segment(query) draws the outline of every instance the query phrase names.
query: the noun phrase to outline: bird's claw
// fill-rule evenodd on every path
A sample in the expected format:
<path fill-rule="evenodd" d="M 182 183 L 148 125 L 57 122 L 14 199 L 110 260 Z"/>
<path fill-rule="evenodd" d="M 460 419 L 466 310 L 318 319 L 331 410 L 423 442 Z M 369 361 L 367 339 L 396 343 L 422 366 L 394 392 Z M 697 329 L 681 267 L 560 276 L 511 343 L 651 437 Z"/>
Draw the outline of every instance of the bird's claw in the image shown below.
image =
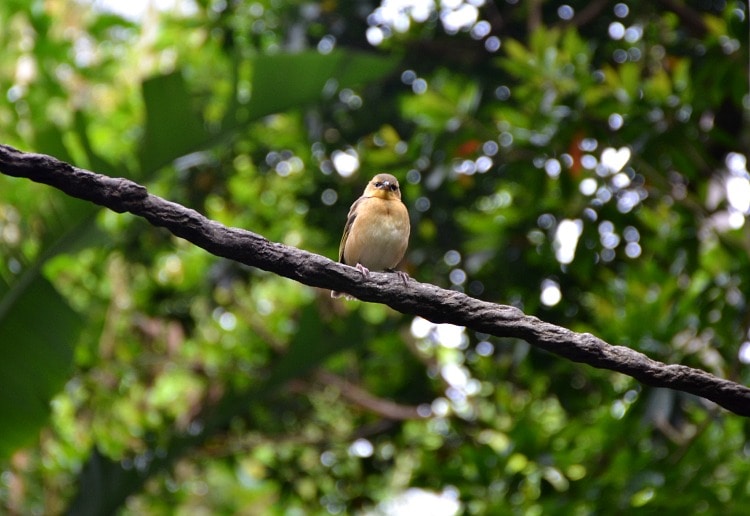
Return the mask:
<path fill-rule="evenodd" d="M 360 271 L 365 278 L 369 278 L 370 272 L 368 268 L 359 263 L 357 263 L 355 267 L 356 268 Z"/>
<path fill-rule="evenodd" d="M 410 279 L 411 279 L 409 275 L 406 272 L 398 270 L 392 269 L 387 269 L 387 272 L 391 272 L 396 274 L 400 279 L 404 285 L 407 285 Z"/>

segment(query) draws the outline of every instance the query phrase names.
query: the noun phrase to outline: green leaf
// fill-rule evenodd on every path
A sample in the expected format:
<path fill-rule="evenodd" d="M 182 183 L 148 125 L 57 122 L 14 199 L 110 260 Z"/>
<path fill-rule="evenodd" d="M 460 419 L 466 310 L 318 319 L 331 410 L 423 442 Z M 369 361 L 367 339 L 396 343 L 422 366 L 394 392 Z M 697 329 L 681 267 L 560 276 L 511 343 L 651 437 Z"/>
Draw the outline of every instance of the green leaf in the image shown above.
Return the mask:
<path fill-rule="evenodd" d="M 143 171 L 151 171 L 167 164 L 179 157 L 200 149 L 209 141 L 210 137 L 200 116 L 190 108 L 193 103 L 183 76 L 178 71 L 170 74 L 151 78 L 143 82 L 143 95 L 146 111 L 146 125 L 141 154 L 141 166 Z"/>
<path fill-rule="evenodd" d="M 303 107 L 322 99 L 326 85 L 333 85 L 339 88 L 353 87 L 381 79 L 393 71 L 399 60 L 393 58 L 340 50 L 326 55 L 313 51 L 294 54 L 272 54 L 260 55 L 253 60 L 252 96 L 248 108 L 249 119 L 254 119 L 293 108 Z"/>
<path fill-rule="evenodd" d="M 63 252 L 72 252 L 104 242 L 102 232 L 91 222 L 99 208 L 89 203 L 61 196 L 60 199 L 46 199 L 47 205 L 55 208 L 48 214 L 42 216 L 44 225 L 48 228 L 37 257 L 21 274 L 11 280 L 0 278 L 0 357 L 0 377 L 4 382 L 0 397 L 0 457 L 6 456 L 15 449 L 33 440 L 39 429 L 48 420 L 50 399 L 59 392 L 72 370 L 74 344 L 85 323 L 41 272 L 50 259 Z"/>
<path fill-rule="evenodd" d="M 3 295 L 0 302 L 0 376 L 3 380 L 3 388 L 0 393 L 0 458 L 5 458 L 16 449 L 34 440 L 39 430 L 46 422 L 50 413 L 49 401 L 63 386 L 72 368 L 73 346 L 84 322 L 44 277 L 32 268 L 26 272 L 22 278 L 11 287 L 0 279 L 0 291 Z"/>
<path fill-rule="evenodd" d="M 534 57 L 526 48 L 523 44 L 513 39 L 505 39 L 503 46 L 505 52 L 511 60 L 522 62 L 530 61 Z"/>
<path fill-rule="evenodd" d="M 220 132 L 209 133 L 201 116 L 189 107 L 193 104 L 185 79 L 179 72 L 152 78 L 143 83 L 143 95 L 146 108 L 146 126 L 141 155 L 142 170 L 151 171 L 167 164 L 178 157 L 200 150 L 230 134 L 250 122 L 271 114 L 307 106 L 321 99 L 327 86 L 331 85 L 338 88 L 353 87 L 381 79 L 394 70 L 399 59 L 347 51 L 336 51 L 326 55 L 312 51 L 296 54 L 262 54 L 251 60 L 253 72 L 251 100 L 246 107 L 236 102 L 229 110 Z"/>
<path fill-rule="evenodd" d="M 126 175 L 126 171 L 122 167 L 118 167 L 95 151 L 88 134 L 90 123 L 85 113 L 81 111 L 76 111 L 74 118 L 75 129 L 83 150 L 88 161 L 88 165 L 91 169 L 103 174 L 110 175 Z"/>
<path fill-rule="evenodd" d="M 620 65 L 619 72 L 621 84 L 627 93 L 630 100 L 638 98 L 638 92 L 642 85 L 642 79 L 641 68 L 639 63 L 627 62 Z"/>
<path fill-rule="evenodd" d="M 302 312 L 298 326 L 305 329 L 296 335 L 287 352 L 273 369 L 273 373 L 268 382 L 270 387 L 276 387 L 292 379 L 302 377 L 312 369 L 321 365 L 325 359 L 335 353 L 350 347 L 353 342 L 362 342 L 352 337 L 362 333 L 363 327 L 360 317 L 348 317 L 343 320 L 331 321 L 330 326 L 336 329 L 332 332 L 321 320 L 320 315 L 314 307 L 308 307 Z"/>
<path fill-rule="evenodd" d="M 401 106 L 404 116 L 408 119 L 421 124 L 432 129 L 442 129 L 455 114 L 455 104 L 442 95 L 429 91 L 419 96 L 411 96 L 405 97 L 402 101 Z"/>

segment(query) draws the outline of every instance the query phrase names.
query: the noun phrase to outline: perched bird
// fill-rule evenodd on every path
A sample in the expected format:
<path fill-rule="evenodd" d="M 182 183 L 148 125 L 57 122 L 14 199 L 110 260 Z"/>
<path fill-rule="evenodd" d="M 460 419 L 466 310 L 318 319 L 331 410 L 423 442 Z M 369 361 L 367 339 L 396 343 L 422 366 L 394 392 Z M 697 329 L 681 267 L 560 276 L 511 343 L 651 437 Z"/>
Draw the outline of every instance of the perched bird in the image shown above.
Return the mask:
<path fill-rule="evenodd" d="M 401 194 L 399 184 L 396 178 L 389 174 L 378 174 L 368 184 L 362 196 L 354 202 L 350 209 L 339 249 L 339 262 L 353 266 L 361 271 L 364 277 L 369 276 L 369 270 L 392 271 L 402 259 L 406 251 L 410 233 L 409 215 L 406 207 L 401 200 Z M 404 272 L 396 271 L 400 278 L 406 283 L 408 276 Z M 341 297 L 341 293 L 332 290 L 331 297 Z"/>

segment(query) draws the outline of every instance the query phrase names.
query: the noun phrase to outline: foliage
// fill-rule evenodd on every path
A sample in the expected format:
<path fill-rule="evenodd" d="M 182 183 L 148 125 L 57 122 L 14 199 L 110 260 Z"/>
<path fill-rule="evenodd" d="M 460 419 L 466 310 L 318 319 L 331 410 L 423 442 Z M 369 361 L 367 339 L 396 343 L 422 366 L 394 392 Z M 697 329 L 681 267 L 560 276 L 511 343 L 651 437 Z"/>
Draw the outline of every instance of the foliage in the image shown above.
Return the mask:
<path fill-rule="evenodd" d="M 185 13 L 154 13 L 138 21 L 71 1 L 0 4 L 0 84 L 9 102 L 0 106 L 2 143 L 52 155 L 105 174 L 133 177 L 155 193 L 231 225 L 334 258 L 348 207 L 375 171 L 398 175 L 412 218 L 412 239 L 404 267 L 415 278 L 521 308 L 544 319 L 637 349 L 660 361 L 687 364 L 745 384 L 750 383 L 747 306 L 750 196 L 747 167 L 747 5 L 742 2 L 691 3 L 672 11 L 673 2 L 426 2 L 398 12 L 391 2 L 197 2 Z M 105 212 L 41 186 L 0 175 L 0 334 L 1 500 L 10 513 L 148 513 L 334 513 L 391 509 L 415 487 L 441 495 L 445 508 L 457 502 L 465 513 L 589 513 L 633 510 L 743 513 L 750 495 L 746 421 L 678 392 L 648 388 L 627 377 L 560 360 L 518 341 L 497 339 L 400 315 L 381 306 L 333 301 L 324 293 L 211 256 L 131 216 Z M 404 420 L 363 401 L 361 391 L 416 414 Z"/>

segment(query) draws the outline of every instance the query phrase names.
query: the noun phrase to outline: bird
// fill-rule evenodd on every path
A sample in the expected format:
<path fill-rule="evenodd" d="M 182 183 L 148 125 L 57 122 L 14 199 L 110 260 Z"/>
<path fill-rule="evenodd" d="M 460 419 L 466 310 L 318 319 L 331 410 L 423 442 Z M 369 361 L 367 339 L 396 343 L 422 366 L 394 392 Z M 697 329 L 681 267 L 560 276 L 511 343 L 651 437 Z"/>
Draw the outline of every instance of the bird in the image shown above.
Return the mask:
<path fill-rule="evenodd" d="M 339 262 L 356 267 L 366 279 L 369 275 L 370 269 L 378 271 L 395 271 L 404 283 L 408 282 L 408 274 L 394 270 L 404 257 L 408 244 L 410 233 L 410 226 L 408 210 L 402 201 L 400 188 L 397 178 L 390 174 L 381 173 L 374 176 L 367 185 L 362 195 L 352 205 L 349 211 L 339 249 Z M 330 295 L 335 298 L 341 297 L 342 293 L 333 290 Z"/>

